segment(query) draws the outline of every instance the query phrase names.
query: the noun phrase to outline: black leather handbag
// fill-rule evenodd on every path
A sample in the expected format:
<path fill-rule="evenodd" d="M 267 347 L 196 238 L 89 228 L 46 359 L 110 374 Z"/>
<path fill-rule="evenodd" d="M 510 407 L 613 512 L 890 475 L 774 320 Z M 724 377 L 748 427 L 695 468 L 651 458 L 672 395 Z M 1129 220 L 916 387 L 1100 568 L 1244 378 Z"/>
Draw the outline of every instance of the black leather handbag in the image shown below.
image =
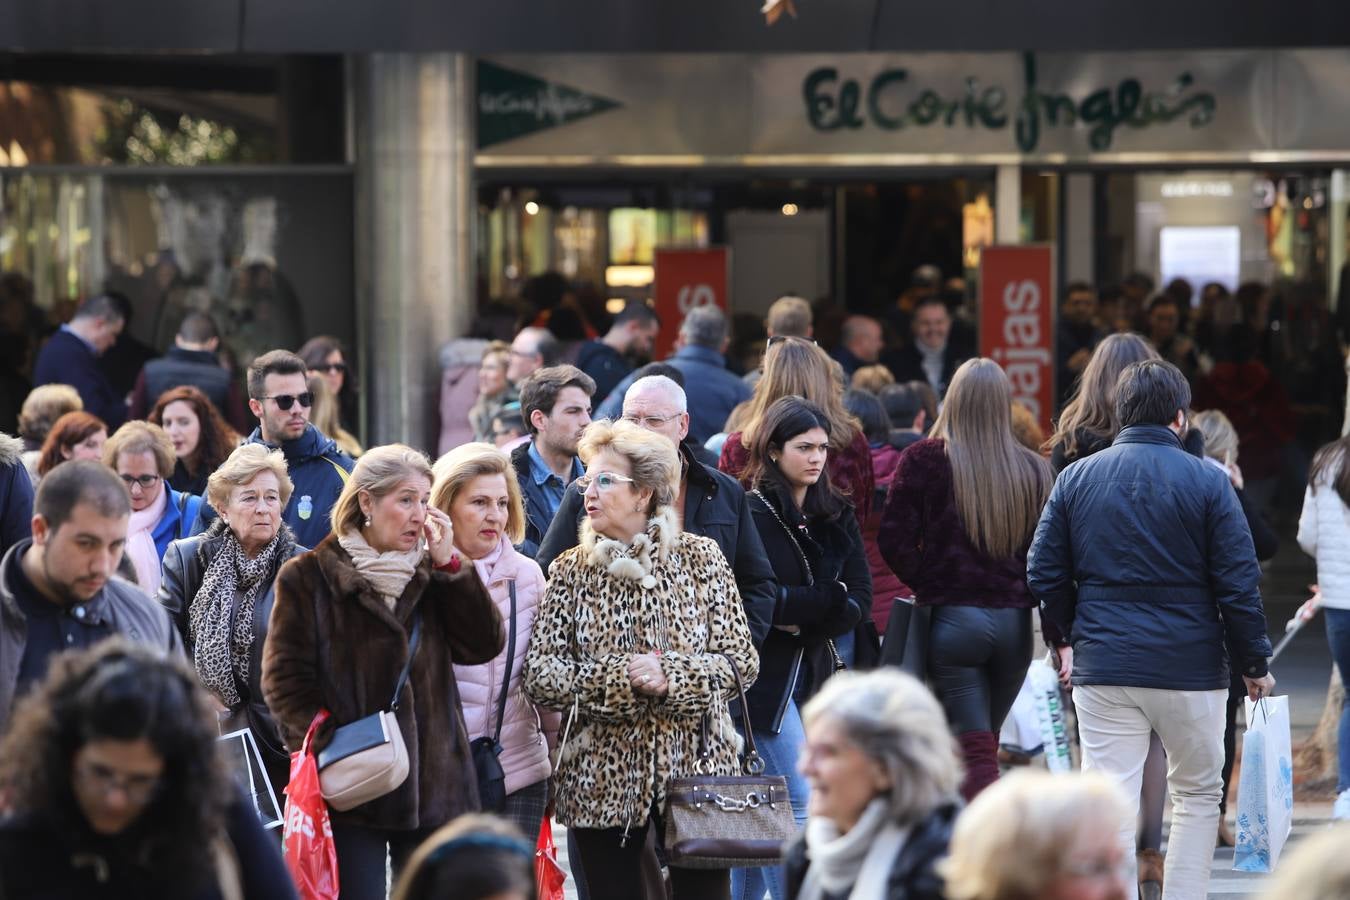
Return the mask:
<path fill-rule="evenodd" d="M 495 730 L 492 737 L 483 736 L 470 742 L 471 753 L 477 776 L 481 811 L 490 812 L 500 812 L 506 807 L 505 776 L 499 759 L 502 749 L 500 741 L 514 661 L 517 603 L 515 583 L 512 579 L 508 584 L 510 599 L 510 612 L 505 673 L 499 697 Z"/>

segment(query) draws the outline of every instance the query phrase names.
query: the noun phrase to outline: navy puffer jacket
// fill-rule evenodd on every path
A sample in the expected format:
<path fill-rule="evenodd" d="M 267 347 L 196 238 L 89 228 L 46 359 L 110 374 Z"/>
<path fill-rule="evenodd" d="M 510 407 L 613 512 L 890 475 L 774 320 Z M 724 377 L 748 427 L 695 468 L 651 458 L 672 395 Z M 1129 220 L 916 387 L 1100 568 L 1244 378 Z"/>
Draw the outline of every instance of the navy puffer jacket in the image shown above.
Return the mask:
<path fill-rule="evenodd" d="M 1136 425 L 1121 430 L 1111 447 L 1070 465 L 1060 475 L 1043 512 L 1028 557 L 1028 585 L 1046 613 L 1071 639 L 1074 652 L 1073 684 L 1216 691 L 1229 685 L 1227 642 L 1240 675 L 1263 677 L 1271 651 L 1259 589 L 1260 571 L 1248 526 L 1235 494 L 1221 471 L 1184 451 L 1175 434 L 1164 426 Z"/>

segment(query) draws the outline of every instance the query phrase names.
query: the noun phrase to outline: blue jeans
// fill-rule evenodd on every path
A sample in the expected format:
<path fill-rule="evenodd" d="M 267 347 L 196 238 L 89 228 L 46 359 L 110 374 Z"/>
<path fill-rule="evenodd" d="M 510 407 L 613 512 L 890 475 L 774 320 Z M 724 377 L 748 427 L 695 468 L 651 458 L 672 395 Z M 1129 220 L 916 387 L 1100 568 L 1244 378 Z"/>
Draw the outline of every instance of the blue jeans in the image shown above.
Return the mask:
<path fill-rule="evenodd" d="M 1350 692 L 1350 610 L 1324 608 L 1328 642 L 1333 659 L 1339 669 L 1343 684 Z M 1350 702 L 1342 710 L 1338 733 L 1338 792 L 1350 789 Z"/>
<path fill-rule="evenodd" d="M 796 700 L 788 703 L 779 734 L 775 735 L 766 731 L 756 730 L 754 736 L 757 750 L 764 761 L 766 774 L 782 775 L 786 777 L 793 813 L 799 829 L 805 824 L 809 787 L 806 781 L 797 771 L 796 765 L 804 740 L 804 730 Z M 737 868 L 731 870 L 731 900 L 762 900 L 767 889 L 773 900 L 787 900 L 784 873 L 782 866 L 757 868 Z"/>
<path fill-rule="evenodd" d="M 854 669 L 856 650 L 856 634 L 853 630 L 833 639 L 837 653 L 848 669 Z"/>

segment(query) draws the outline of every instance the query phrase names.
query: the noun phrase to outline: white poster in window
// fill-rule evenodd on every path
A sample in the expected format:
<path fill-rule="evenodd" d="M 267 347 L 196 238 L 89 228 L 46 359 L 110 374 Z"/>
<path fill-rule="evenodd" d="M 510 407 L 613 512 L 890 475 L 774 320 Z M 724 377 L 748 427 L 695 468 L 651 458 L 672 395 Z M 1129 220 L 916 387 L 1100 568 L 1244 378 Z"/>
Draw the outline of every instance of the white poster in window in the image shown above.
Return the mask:
<path fill-rule="evenodd" d="M 1167 226 L 1160 229 L 1160 284 L 1165 285 L 1177 278 L 1184 278 L 1194 286 L 1197 301 L 1203 285 L 1210 282 L 1219 282 L 1231 291 L 1236 290 L 1240 276 L 1241 254 L 1241 234 L 1238 226 Z"/>

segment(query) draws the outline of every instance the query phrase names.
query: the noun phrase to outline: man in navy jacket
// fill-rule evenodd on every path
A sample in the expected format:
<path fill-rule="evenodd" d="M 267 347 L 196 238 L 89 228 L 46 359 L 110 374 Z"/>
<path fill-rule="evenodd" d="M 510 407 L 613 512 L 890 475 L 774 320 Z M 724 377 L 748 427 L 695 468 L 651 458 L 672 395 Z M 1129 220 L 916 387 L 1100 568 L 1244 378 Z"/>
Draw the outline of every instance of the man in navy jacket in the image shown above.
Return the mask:
<path fill-rule="evenodd" d="M 127 405 L 100 366 L 99 359 L 114 344 L 125 325 L 125 319 L 114 298 L 102 293 L 86 300 L 78 307 L 72 320 L 51 336 L 39 353 L 35 364 L 33 381 L 34 387 L 50 384 L 68 384 L 76 389 L 84 403 L 84 411 L 99 417 L 107 424 L 109 432 L 115 431 L 127 418 Z"/>
<path fill-rule="evenodd" d="M 1111 446 L 1064 469 L 1050 494 L 1028 555 L 1027 582 L 1046 614 L 1072 642 L 1060 657 L 1061 677 L 1072 678 L 1085 769 L 1097 769 L 1117 780 L 1136 808 L 1151 731 L 1157 733 L 1167 751 L 1173 819 L 1166 864 L 1166 897 L 1205 897 L 1218 824 L 1226 698 L 1230 663 L 1241 673 L 1253 700 L 1270 694 L 1275 682 L 1266 665 L 1271 651 L 1259 589 L 1260 571 L 1248 526 L 1234 491 L 1222 472 L 1181 448 L 1191 390 L 1180 370 L 1163 360 L 1146 360 L 1127 367 L 1116 386 L 1116 412 L 1122 427 Z M 1131 816 L 1120 833 L 1121 849 L 1134 861 L 1135 816 Z"/>

